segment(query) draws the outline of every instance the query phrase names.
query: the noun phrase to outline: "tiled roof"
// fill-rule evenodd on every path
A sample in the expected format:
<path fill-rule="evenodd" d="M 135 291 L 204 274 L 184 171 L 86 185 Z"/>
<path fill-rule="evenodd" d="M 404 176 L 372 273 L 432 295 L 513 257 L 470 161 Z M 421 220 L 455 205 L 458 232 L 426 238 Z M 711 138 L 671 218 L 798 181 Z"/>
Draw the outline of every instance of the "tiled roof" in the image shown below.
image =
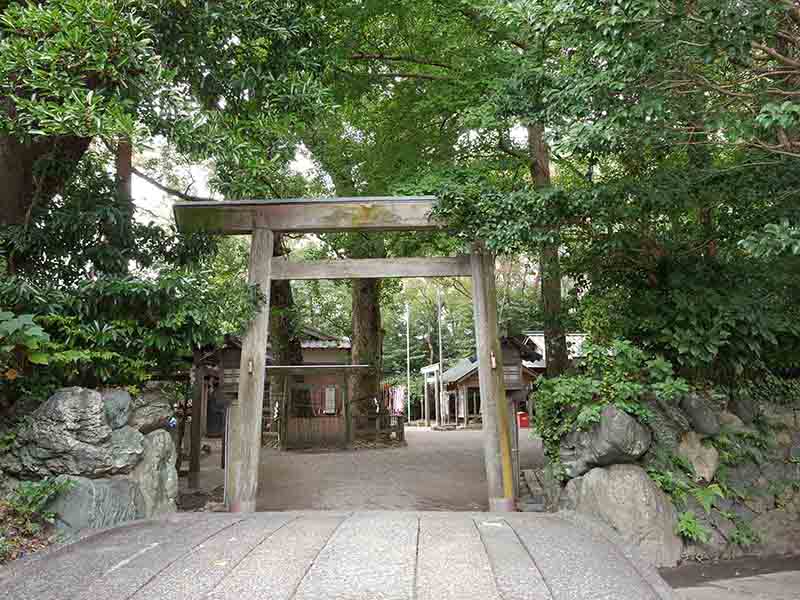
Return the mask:
<path fill-rule="evenodd" d="M 450 369 L 446 370 L 442 376 L 443 383 L 452 383 L 457 382 L 477 369 L 478 365 L 478 361 L 472 359 L 466 358 L 460 360 L 455 366 Z"/>

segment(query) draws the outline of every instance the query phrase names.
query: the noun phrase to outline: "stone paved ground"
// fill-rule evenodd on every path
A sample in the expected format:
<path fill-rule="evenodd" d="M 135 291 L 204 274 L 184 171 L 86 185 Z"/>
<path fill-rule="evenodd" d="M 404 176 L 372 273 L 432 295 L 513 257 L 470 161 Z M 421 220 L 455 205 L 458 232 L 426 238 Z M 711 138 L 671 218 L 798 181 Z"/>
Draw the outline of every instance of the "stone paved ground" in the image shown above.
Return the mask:
<path fill-rule="evenodd" d="M 0 600 L 530 600 L 667 600 L 674 597 L 659 575 L 624 548 L 614 546 L 612 532 L 596 524 L 549 515 L 524 513 L 494 515 L 485 513 L 376 511 L 349 513 L 314 511 L 305 513 L 282 512 L 245 515 L 187 513 L 165 516 L 156 521 L 133 523 L 86 538 L 77 543 L 0 568 Z"/>
<path fill-rule="evenodd" d="M 800 600 L 800 571 L 792 571 L 760 575 L 753 577 L 730 579 L 711 582 L 695 587 L 680 589 L 676 591 L 677 597 L 682 600 Z"/>
<path fill-rule="evenodd" d="M 409 428 L 406 435 L 408 447 L 371 450 L 320 452 L 280 452 L 271 448 L 262 450 L 259 496 L 256 504 L 259 511 L 308 510 L 425 510 L 478 511 L 488 509 L 481 432 L 468 430 L 435 432 L 425 429 Z M 201 487 L 211 491 L 224 483 L 223 473 L 219 466 L 219 455 L 216 449 L 202 462 Z M 522 468 L 532 468 L 542 463 L 542 444 L 524 431 L 520 440 Z"/>

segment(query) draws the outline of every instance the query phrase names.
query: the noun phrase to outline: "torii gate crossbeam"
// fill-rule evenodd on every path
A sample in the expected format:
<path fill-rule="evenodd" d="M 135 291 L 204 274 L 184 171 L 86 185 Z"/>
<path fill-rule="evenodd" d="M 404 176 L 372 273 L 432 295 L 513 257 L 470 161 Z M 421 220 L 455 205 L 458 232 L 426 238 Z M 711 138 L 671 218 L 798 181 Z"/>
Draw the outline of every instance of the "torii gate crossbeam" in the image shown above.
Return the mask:
<path fill-rule="evenodd" d="M 505 398 L 502 356 L 498 333 L 494 257 L 480 241 L 474 243 L 469 256 L 395 259 L 372 259 L 294 263 L 281 258 L 273 259 L 274 233 L 315 233 L 364 230 L 379 231 L 408 231 L 441 229 L 444 225 L 430 218 L 436 198 L 429 196 L 415 197 L 372 197 L 204 202 L 178 202 L 173 207 L 178 229 L 188 232 L 202 231 L 224 235 L 250 234 L 252 239 L 249 263 L 249 283 L 258 285 L 266 300 L 244 336 L 242 345 L 238 397 L 227 409 L 227 428 L 225 488 L 225 502 L 230 512 L 254 512 L 256 503 L 270 303 L 270 283 L 272 279 L 335 279 L 413 277 L 472 277 L 474 310 L 484 434 L 484 450 L 490 511 L 507 511 L 515 509 L 511 462 L 510 419 Z"/>

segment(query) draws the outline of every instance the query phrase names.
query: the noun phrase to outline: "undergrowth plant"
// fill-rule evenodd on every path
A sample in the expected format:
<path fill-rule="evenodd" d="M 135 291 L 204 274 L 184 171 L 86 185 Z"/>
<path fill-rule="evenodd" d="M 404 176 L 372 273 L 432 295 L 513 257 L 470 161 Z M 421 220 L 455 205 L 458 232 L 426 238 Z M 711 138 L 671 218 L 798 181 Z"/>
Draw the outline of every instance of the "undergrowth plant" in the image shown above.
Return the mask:
<path fill-rule="evenodd" d="M 679 514 L 675 532 L 682 537 L 693 542 L 706 543 L 710 542 L 710 531 L 698 520 L 697 516 L 693 511 L 687 510 Z"/>
<path fill-rule="evenodd" d="M 0 564 L 13 559 L 24 553 L 38 549 L 48 543 L 50 537 L 44 535 L 47 528 L 53 524 L 56 516 L 54 512 L 47 510 L 47 505 L 59 495 L 72 487 L 73 482 L 65 478 L 47 478 L 43 480 L 23 482 L 18 485 L 6 500 L 0 501 Z"/>
<path fill-rule="evenodd" d="M 555 463 L 559 462 L 558 449 L 562 438 L 572 431 L 586 429 L 598 422 L 603 409 L 610 404 L 636 418 L 643 423 L 647 423 L 650 417 L 650 411 L 642 400 L 650 395 L 667 402 L 677 402 L 678 398 L 690 390 L 685 380 L 675 376 L 672 365 L 662 357 L 652 356 L 625 340 L 618 340 L 607 346 L 597 345 L 587 341 L 583 346 L 584 356 L 578 373 L 551 379 L 541 379 L 535 397 L 536 412 L 535 425 L 543 440 L 548 458 Z"/>

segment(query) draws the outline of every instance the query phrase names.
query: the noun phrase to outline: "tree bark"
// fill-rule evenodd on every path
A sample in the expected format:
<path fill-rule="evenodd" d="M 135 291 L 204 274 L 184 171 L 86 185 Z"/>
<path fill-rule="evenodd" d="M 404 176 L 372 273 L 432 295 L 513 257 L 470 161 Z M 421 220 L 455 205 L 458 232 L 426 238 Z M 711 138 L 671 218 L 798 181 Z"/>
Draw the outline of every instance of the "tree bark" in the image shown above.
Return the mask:
<path fill-rule="evenodd" d="M 59 191 L 89 147 L 91 139 L 72 136 L 55 136 L 24 143 L 12 136 L 0 135 L 0 189 L 4 190 L 0 197 L 0 226 L 17 225 L 24 225 L 34 202 L 47 201 Z"/>
<path fill-rule="evenodd" d="M 542 245 L 540 257 L 542 307 L 543 309 L 546 358 L 546 377 L 558 377 L 570 367 L 565 332 L 562 320 L 562 277 L 559 253 L 559 229 L 556 225 L 550 233 L 550 238 Z M 550 150 L 544 138 L 544 128 L 540 123 L 527 126 L 531 177 L 537 189 L 551 186 L 550 157 Z"/>
<path fill-rule="evenodd" d="M 57 136 L 42 138 L 29 142 L 23 142 L 13 136 L 0 135 L 0 214 L 0 227 L 27 225 L 35 203 L 46 204 L 59 191 L 89 147 L 91 139 L 72 136 Z M 9 253 L 7 257 L 9 274 L 16 272 L 15 257 Z"/>
<path fill-rule="evenodd" d="M 294 315 L 294 305 L 291 282 L 287 280 L 276 281 L 272 280 L 271 285 L 270 339 L 273 360 L 273 364 L 284 365 L 302 365 L 303 361 L 301 338 Z M 285 385 L 286 376 L 270 376 L 270 401 L 265 403 L 264 411 L 268 413 L 266 418 L 268 423 L 272 426 L 272 417 L 276 405 L 281 406 L 280 402 L 284 390 L 288 389 Z M 283 242 L 283 237 L 279 233 L 275 237 L 275 244 L 273 256 L 278 257 L 286 254 L 287 250 Z M 283 419 L 283 414 L 278 416 Z"/>
<path fill-rule="evenodd" d="M 359 279 L 352 281 L 352 338 L 351 342 L 352 364 L 368 364 L 373 368 L 368 372 L 351 377 L 350 397 L 353 401 L 354 415 L 363 414 L 374 409 L 373 399 L 379 395 L 381 378 L 383 341 L 381 325 L 380 296 L 381 279 Z"/>
<path fill-rule="evenodd" d="M 123 249 L 131 245 L 132 228 L 135 209 L 132 193 L 132 143 L 125 138 L 118 141 L 115 158 L 116 205 L 122 217 L 114 222 L 106 222 L 104 235 L 106 243 L 119 252 L 119 260 L 110 266 L 114 274 L 126 274 L 128 270 L 128 259 Z"/>

